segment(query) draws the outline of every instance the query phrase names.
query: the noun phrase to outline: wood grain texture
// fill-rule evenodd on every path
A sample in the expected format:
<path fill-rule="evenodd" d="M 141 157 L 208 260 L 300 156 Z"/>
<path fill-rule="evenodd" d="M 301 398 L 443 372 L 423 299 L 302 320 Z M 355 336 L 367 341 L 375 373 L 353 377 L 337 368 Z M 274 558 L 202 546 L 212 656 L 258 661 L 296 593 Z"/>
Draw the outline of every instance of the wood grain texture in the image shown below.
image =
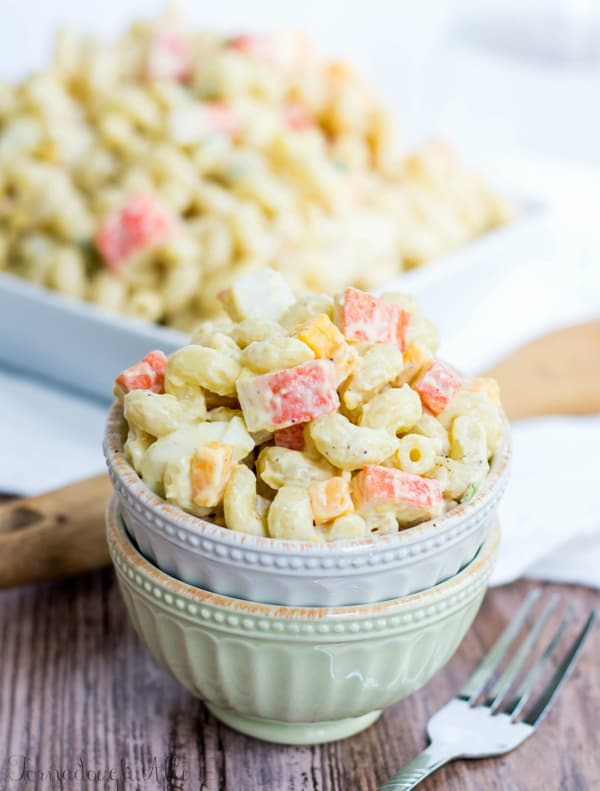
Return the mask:
<path fill-rule="evenodd" d="M 373 791 L 391 774 L 425 746 L 425 720 L 456 691 L 513 614 L 532 583 L 524 581 L 490 591 L 475 624 L 452 661 L 422 691 L 391 707 L 371 729 L 353 738 L 321 747 L 288 748 L 270 745 L 240 735 L 215 721 L 202 705 L 161 671 L 140 643 L 128 621 L 112 571 L 106 570 L 67 581 L 0 592 L 0 790 L 51 789 L 158 789 L 184 791 Z M 598 727 L 600 628 L 595 628 L 573 675 L 537 734 L 519 749 L 500 759 L 453 763 L 421 785 L 424 791 L 593 791 L 600 788 L 600 736 Z M 562 591 L 564 601 L 578 601 L 577 624 L 581 624 L 592 605 L 599 606 L 599 593 L 582 587 L 546 585 L 545 589 Z M 56 772 L 64 774 L 59 783 Z"/>

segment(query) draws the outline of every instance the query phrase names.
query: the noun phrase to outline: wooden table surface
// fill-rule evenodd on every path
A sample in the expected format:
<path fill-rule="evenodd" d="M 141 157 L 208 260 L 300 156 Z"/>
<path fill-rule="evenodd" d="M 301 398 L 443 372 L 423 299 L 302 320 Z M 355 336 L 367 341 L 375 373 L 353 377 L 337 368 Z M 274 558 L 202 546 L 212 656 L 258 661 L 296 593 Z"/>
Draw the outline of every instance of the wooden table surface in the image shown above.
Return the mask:
<path fill-rule="evenodd" d="M 180 791 L 371 791 L 425 746 L 425 720 L 455 692 L 517 608 L 525 593 L 535 584 L 525 581 L 489 591 L 476 621 L 454 658 L 423 690 L 389 708 L 372 728 L 348 740 L 318 747 L 278 747 L 247 738 L 218 723 L 201 704 L 160 670 L 140 643 L 128 621 L 111 569 L 60 582 L 0 592 L 0 791 L 35 789 L 176 789 Z M 448 765 L 422 785 L 423 791 L 438 789 L 457 791 L 587 791 L 600 788 L 600 629 L 596 626 L 573 674 L 538 733 L 515 752 L 497 760 L 461 761 Z M 578 602 L 577 624 L 581 624 L 592 606 L 599 606 L 599 593 L 582 587 L 547 585 L 543 588 L 562 591 L 564 601 Z"/>

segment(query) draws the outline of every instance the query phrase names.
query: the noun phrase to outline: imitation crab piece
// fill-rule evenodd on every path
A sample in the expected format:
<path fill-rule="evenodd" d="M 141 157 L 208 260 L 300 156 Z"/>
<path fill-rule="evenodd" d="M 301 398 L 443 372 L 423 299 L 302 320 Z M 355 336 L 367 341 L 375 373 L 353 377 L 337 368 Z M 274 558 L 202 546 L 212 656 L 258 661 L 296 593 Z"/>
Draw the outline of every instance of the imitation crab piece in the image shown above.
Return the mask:
<path fill-rule="evenodd" d="M 336 388 L 336 373 L 335 366 L 330 360 L 313 360 L 291 368 L 258 376 L 239 379 L 236 386 L 239 400 L 248 429 L 252 432 L 263 430 L 271 431 L 306 422 L 334 411 L 339 407 L 339 400 Z"/>
<path fill-rule="evenodd" d="M 270 63 L 289 68 L 308 56 L 312 49 L 310 40 L 304 33 L 292 30 L 284 30 L 265 34 L 241 34 L 229 40 L 229 46 L 238 51 L 250 57 Z"/>
<path fill-rule="evenodd" d="M 446 407 L 454 395 L 461 388 L 462 383 L 458 376 L 441 363 L 436 361 L 424 372 L 412 386 L 419 395 L 423 404 L 435 416 L 439 415 Z"/>
<path fill-rule="evenodd" d="M 150 41 L 146 71 L 149 80 L 169 80 L 184 82 L 189 78 L 192 68 L 192 53 L 189 39 L 181 29 L 172 25 L 158 27 L 154 32 Z"/>
<path fill-rule="evenodd" d="M 149 353 L 137 363 L 126 369 L 116 378 L 114 392 L 120 399 L 127 393 L 133 390 L 149 390 L 155 393 L 164 393 L 164 379 L 167 362 L 167 358 L 161 350 L 154 350 Z"/>
<path fill-rule="evenodd" d="M 275 51 L 273 36 L 269 34 L 241 34 L 230 39 L 229 46 L 238 51 L 251 57 L 255 57 L 259 59 L 270 60 L 274 59 Z"/>
<path fill-rule="evenodd" d="M 350 488 L 348 482 L 339 476 L 326 480 L 313 483 L 308 488 L 313 518 L 317 525 L 326 523 L 353 511 L 354 505 L 350 493 Z"/>
<path fill-rule="evenodd" d="M 425 478 L 393 468 L 384 467 L 377 465 L 366 465 L 353 479 L 351 484 L 352 494 L 357 510 L 365 513 L 391 511 L 402 521 L 410 522 L 415 520 L 437 516 L 443 512 L 444 503 L 441 488 L 438 481 Z"/>
<path fill-rule="evenodd" d="M 283 447 L 293 450 L 297 450 L 301 451 L 305 448 L 304 429 L 304 424 L 300 423 L 297 423 L 285 428 L 274 431 L 274 441 L 276 446 Z"/>
<path fill-rule="evenodd" d="M 396 343 L 401 351 L 404 350 L 406 333 L 409 317 L 408 313 L 397 305 L 386 301 L 354 288 L 348 287 L 343 296 L 336 306 L 336 323 L 348 341 L 374 343 Z"/>
<path fill-rule="evenodd" d="M 305 108 L 301 104 L 294 102 L 289 102 L 284 109 L 284 118 L 289 128 L 295 131 L 301 131 L 310 128 L 313 124 L 313 120 Z"/>
<path fill-rule="evenodd" d="M 229 137 L 233 137 L 237 130 L 237 124 L 230 106 L 226 102 L 220 101 L 203 102 L 203 107 L 207 114 L 208 119 L 211 126 L 214 130 Z"/>
<path fill-rule="evenodd" d="M 193 456 L 190 469 L 192 496 L 192 500 L 196 505 L 206 507 L 213 507 L 219 504 L 222 500 L 225 487 L 232 469 L 232 449 L 229 445 L 216 441 L 196 449 Z"/>
<path fill-rule="evenodd" d="M 100 225 L 95 237 L 95 244 L 110 268 L 116 271 L 133 253 L 143 249 L 169 240 L 175 234 L 177 225 L 175 220 L 156 198 L 148 194 L 141 194 L 131 197 L 123 207 L 108 214 Z"/>

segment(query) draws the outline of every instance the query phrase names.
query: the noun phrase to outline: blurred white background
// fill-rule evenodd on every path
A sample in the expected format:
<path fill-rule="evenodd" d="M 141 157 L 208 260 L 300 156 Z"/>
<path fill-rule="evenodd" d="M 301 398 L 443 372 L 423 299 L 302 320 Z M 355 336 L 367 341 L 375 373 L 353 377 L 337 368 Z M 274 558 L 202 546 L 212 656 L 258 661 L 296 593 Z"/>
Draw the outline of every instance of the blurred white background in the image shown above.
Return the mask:
<path fill-rule="evenodd" d="M 600 0 L 536 0 L 475 3 L 471 0 L 423 0 L 411 3 L 394 0 L 305 0 L 298 2 L 275 0 L 221 0 L 217 3 L 183 0 L 179 5 L 192 23 L 233 32 L 298 27 L 308 30 L 327 53 L 350 57 L 390 100 L 407 141 L 442 134 L 449 137 L 473 157 L 489 158 L 490 153 L 531 152 L 600 165 L 600 111 L 596 102 L 600 92 Z M 0 51 L 0 78 L 19 76 L 48 62 L 53 31 L 64 25 L 87 29 L 102 35 L 114 35 L 132 19 L 156 16 L 165 5 L 159 0 L 0 0 L 2 44 Z"/>

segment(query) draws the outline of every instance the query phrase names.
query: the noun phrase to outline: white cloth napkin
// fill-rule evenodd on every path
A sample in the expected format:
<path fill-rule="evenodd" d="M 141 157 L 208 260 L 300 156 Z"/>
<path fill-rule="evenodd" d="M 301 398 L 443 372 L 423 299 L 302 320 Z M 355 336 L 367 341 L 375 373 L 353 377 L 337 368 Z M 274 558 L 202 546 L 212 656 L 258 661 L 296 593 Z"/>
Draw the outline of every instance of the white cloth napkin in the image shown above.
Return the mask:
<path fill-rule="evenodd" d="M 27 495 L 37 494 L 101 472 L 104 466 L 101 448 L 107 406 L 0 368 L 0 412 L 4 417 L 0 431 L 0 492 Z"/>
<path fill-rule="evenodd" d="M 508 489 L 500 507 L 500 520 L 502 528 L 502 541 L 499 559 L 492 578 L 492 584 L 503 584 L 523 575 L 543 579 L 600 586 L 600 513 L 598 493 L 599 479 L 597 450 L 600 446 L 600 415 L 590 417 L 549 417 L 517 421 L 512 428 L 513 460 Z"/>

